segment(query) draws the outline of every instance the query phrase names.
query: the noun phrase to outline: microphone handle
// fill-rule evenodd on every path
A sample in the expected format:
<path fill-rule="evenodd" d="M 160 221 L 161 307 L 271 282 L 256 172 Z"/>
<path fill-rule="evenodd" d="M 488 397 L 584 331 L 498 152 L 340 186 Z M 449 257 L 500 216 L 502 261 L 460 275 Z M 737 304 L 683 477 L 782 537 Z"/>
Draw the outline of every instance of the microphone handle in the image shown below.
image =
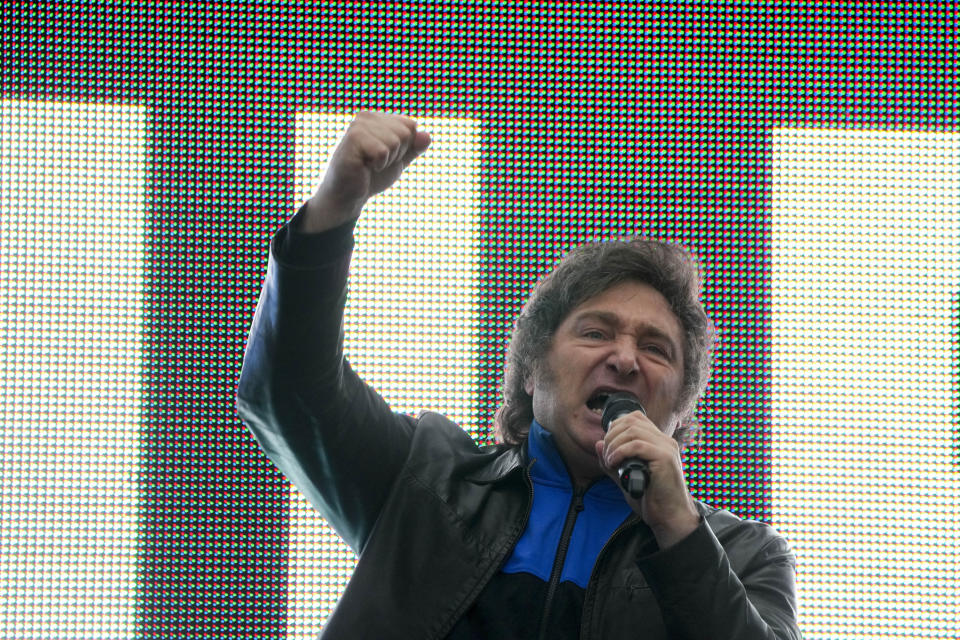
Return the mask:
<path fill-rule="evenodd" d="M 641 499 L 650 478 L 649 469 L 647 462 L 639 459 L 631 459 L 623 462 L 618 469 L 618 474 L 621 486 L 631 497 L 637 500 Z M 605 402 L 601 417 L 601 422 L 604 432 L 608 431 L 610 423 L 623 415 L 638 411 L 646 413 L 638 398 L 630 392 L 616 392 L 609 396 Z"/>
<path fill-rule="evenodd" d="M 621 464 L 618 470 L 621 486 L 630 496 L 636 500 L 640 500 L 642 497 L 649 480 L 649 469 L 648 465 L 645 461 L 637 459 L 630 459 Z"/>

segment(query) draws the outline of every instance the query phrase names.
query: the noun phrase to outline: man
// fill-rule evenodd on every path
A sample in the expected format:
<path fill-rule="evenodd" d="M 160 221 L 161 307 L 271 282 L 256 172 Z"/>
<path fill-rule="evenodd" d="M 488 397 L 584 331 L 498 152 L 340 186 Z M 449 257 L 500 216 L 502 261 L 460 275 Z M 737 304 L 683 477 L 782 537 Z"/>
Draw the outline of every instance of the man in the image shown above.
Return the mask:
<path fill-rule="evenodd" d="M 716 639 L 800 638 L 795 620 L 794 559 L 785 541 L 767 527 L 700 504 L 689 496 L 681 463 L 681 443 L 691 438 L 693 409 L 710 371 L 711 329 L 698 298 L 699 278 L 692 260 L 678 247 L 649 241 L 596 243 L 576 249 L 537 287 L 517 321 L 510 348 L 498 426 L 505 444 L 480 449 L 462 429 L 435 412 L 413 417 L 396 414 L 353 373 L 342 354 L 342 318 L 353 226 L 367 199 L 389 187 L 431 141 L 405 116 L 359 113 L 332 157 L 322 185 L 274 241 L 265 283 L 250 335 L 238 392 L 238 410 L 270 458 L 297 485 L 360 557 L 354 575 L 323 631 L 326 638 L 693 638 Z M 617 468 L 627 460 L 645 460 L 650 480 L 637 500 L 618 487 Z M 634 394 L 645 409 L 620 416 L 604 432 L 599 415 L 606 399 L 616 391 Z"/>

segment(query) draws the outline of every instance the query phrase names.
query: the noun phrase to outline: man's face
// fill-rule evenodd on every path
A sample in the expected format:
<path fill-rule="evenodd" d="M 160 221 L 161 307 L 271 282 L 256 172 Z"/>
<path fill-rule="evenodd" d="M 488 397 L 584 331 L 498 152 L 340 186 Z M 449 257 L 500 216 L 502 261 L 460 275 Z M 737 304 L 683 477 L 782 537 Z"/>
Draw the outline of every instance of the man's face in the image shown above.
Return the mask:
<path fill-rule="evenodd" d="M 682 327 L 663 296 L 648 284 L 627 280 L 589 299 L 571 311 L 555 331 L 549 351 L 524 386 L 532 396 L 534 417 L 551 434 L 569 470 L 579 482 L 603 474 L 596 456 L 595 443 L 604 437 L 600 416 L 606 396 L 618 391 L 629 391 L 639 398 L 649 419 L 664 433 L 672 435 L 678 424 L 676 408 L 683 377 L 683 338 Z"/>

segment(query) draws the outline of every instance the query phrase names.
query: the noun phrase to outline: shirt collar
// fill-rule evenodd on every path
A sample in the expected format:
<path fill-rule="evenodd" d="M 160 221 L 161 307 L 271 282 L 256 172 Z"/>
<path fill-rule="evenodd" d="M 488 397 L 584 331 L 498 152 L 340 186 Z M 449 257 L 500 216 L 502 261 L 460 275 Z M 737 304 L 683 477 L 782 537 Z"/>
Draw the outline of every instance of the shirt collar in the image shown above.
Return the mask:
<path fill-rule="evenodd" d="M 528 436 L 528 446 L 529 458 L 533 463 L 530 468 L 531 479 L 536 483 L 540 483 L 563 487 L 573 492 L 573 485 L 565 464 L 555 444 L 554 436 L 535 420 L 531 424 Z M 624 501 L 621 490 L 609 477 L 603 476 L 592 483 L 588 489 L 587 495 L 606 500 Z"/>

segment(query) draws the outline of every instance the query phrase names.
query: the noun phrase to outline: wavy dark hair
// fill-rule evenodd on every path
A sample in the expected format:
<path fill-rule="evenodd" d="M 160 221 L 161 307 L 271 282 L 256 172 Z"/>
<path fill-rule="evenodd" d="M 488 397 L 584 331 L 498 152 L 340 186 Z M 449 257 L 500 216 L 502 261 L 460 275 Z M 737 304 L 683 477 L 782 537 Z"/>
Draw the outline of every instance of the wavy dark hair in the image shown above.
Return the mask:
<path fill-rule="evenodd" d="M 555 331 L 571 311 L 590 298 L 622 282 L 635 281 L 647 284 L 663 294 L 683 328 L 684 373 L 676 408 L 681 421 L 673 436 L 683 448 L 700 439 L 701 427 L 695 416 L 696 404 L 705 389 L 711 374 L 715 331 L 712 323 L 706 315 L 700 297 L 701 282 L 699 265 L 693 256 L 679 245 L 638 237 L 619 240 L 595 242 L 578 246 L 567 253 L 554 270 L 538 282 L 515 323 L 508 349 L 502 387 L 502 402 L 496 414 L 498 438 L 509 444 L 520 444 L 526 437 L 533 419 L 532 396 L 525 391 L 525 382 L 536 370 L 550 347 Z"/>

